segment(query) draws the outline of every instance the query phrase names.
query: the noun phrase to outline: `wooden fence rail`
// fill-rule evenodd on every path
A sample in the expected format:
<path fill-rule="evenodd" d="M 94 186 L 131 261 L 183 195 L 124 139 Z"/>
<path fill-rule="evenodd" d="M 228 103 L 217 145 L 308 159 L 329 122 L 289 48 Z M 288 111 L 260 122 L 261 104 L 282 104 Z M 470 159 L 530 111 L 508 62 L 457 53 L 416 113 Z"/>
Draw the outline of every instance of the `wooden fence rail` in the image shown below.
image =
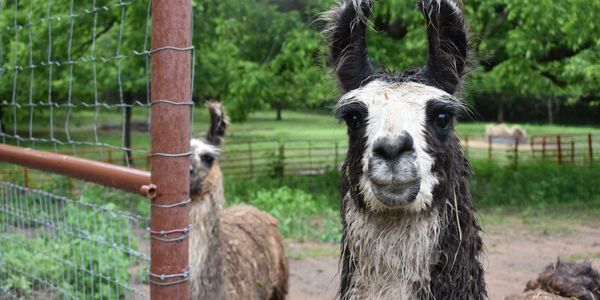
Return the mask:
<path fill-rule="evenodd" d="M 302 141 L 259 141 L 237 142 L 225 145 L 221 165 L 224 175 L 228 178 L 250 179 L 265 176 L 274 177 L 312 175 L 319 174 L 340 168 L 346 153 L 347 143 L 342 141 L 320 140 L 304 140 Z M 474 140 L 464 136 L 462 142 L 466 155 L 471 159 L 487 159 L 506 164 L 517 164 L 521 161 L 535 159 L 564 164 L 591 164 L 600 161 L 600 133 L 570 133 L 568 134 L 533 135 L 528 139 L 516 138 L 508 136 L 493 136 L 483 140 Z M 0 180 L 11 181 L 34 187 L 49 180 L 44 173 L 25 168 L 0 166 Z M 125 164 L 123 150 L 89 149 L 76 150 L 79 156 L 117 164 Z M 136 168 L 149 170 L 150 162 L 146 155 L 137 155 L 132 157 Z M 65 154 L 69 151 L 57 151 Z"/>

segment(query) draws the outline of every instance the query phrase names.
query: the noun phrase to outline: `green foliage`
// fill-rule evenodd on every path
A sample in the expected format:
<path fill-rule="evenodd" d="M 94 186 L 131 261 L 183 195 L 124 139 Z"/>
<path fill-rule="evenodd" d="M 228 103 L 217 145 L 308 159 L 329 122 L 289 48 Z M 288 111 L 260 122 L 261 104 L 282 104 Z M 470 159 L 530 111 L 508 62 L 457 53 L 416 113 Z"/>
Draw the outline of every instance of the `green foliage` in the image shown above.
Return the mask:
<path fill-rule="evenodd" d="M 19 209 L 25 210 L 35 216 L 35 222 L 24 222 L 20 219 L 12 218 L 3 221 L 4 224 L 13 224 L 17 226 L 26 226 L 23 230 L 37 233 L 33 235 L 21 232 L 3 234 L 0 238 L 0 259 L 10 272 L 11 276 L 0 276 L 0 289 L 24 297 L 32 296 L 33 288 L 39 286 L 38 279 L 50 282 L 60 288 L 60 293 L 83 299 L 119 299 L 127 296 L 127 292 L 122 285 L 129 285 L 129 268 L 141 262 L 129 251 L 137 251 L 137 244 L 133 230 L 130 217 L 115 212 L 117 205 L 102 197 L 107 195 L 95 189 L 85 189 L 81 201 L 95 203 L 98 207 L 90 207 L 85 205 L 66 202 L 57 204 L 50 204 L 51 200 L 38 201 L 36 194 L 30 194 L 25 201 L 27 208 L 19 205 Z M 45 220 L 50 220 L 54 226 L 52 230 L 39 224 Z M 41 205 L 49 206 L 40 210 Z M 121 247 L 130 248 L 127 252 Z"/>
<path fill-rule="evenodd" d="M 314 240 L 332 242 L 338 241 L 341 236 L 341 227 L 338 210 L 339 192 L 334 187 L 338 185 L 339 176 L 333 173 L 323 175 L 280 179 L 264 178 L 251 181 L 226 180 L 226 197 L 227 205 L 246 203 L 254 206 L 272 215 L 278 219 L 280 229 L 284 237 L 300 241 Z"/>
<path fill-rule="evenodd" d="M 600 207 L 600 187 L 597 183 L 597 179 L 600 174 L 600 168 L 596 166 L 558 165 L 554 162 L 526 161 L 520 162 L 518 166 L 501 166 L 486 160 L 479 160 L 474 162 L 475 175 L 472 181 L 472 191 L 476 207 L 497 207 L 547 209 L 555 209 L 566 208 L 573 210 L 591 211 Z"/>
<path fill-rule="evenodd" d="M 193 97 L 198 103 L 210 97 L 223 100 L 233 120 L 246 120 L 250 112 L 269 108 L 280 107 L 286 109 L 331 107 L 335 98 L 336 88 L 328 73 L 324 59 L 327 51 L 320 33 L 323 23 L 315 20 L 317 15 L 334 5 L 335 1 L 311 0 L 255 0 L 249 1 L 227 0 L 194 0 L 195 89 Z M 96 7 L 108 7 L 98 10 L 97 16 L 90 12 L 90 4 L 74 2 L 74 26 L 71 31 L 70 1 L 59 1 L 50 6 L 42 0 L 19 1 L 16 16 L 13 2 L 4 3 L 0 16 L 0 24 L 3 29 L 0 79 L 0 101 L 11 102 L 13 98 L 20 104 L 47 102 L 50 97 L 53 102 L 64 104 L 70 99 L 89 102 L 97 97 L 99 101 L 114 104 L 121 99 L 143 99 L 147 97 L 146 58 L 133 53 L 150 47 L 146 38 L 147 18 L 147 1 L 128 2 L 123 15 L 117 0 L 96 0 Z M 465 9 L 472 36 L 474 71 L 468 82 L 470 100 L 508 103 L 528 98 L 571 104 L 583 102 L 596 107 L 600 102 L 600 28 L 597 24 L 600 2 L 587 0 L 555 1 L 474 0 L 465 2 Z M 422 17 L 416 9 L 415 0 L 381 0 L 374 5 L 373 30 L 368 33 L 369 53 L 375 65 L 397 70 L 422 65 L 426 58 L 427 45 Z M 24 122 L 30 118 L 30 110 L 25 106 L 17 110 L 17 122 Z M 47 118 L 47 109 L 35 109 L 34 118 Z M 77 61 L 73 68 L 74 81 L 70 81 L 70 65 L 67 61 Z M 12 114 L 3 114 L 4 122 L 8 122 Z M 114 59 L 120 55 L 127 55 L 126 59 Z M 13 85 L 19 87 L 13 96 Z M 61 63 L 49 66 L 48 61 Z M 43 20 L 49 17 L 55 18 L 50 22 Z M 94 23 L 97 34 L 93 38 Z"/>

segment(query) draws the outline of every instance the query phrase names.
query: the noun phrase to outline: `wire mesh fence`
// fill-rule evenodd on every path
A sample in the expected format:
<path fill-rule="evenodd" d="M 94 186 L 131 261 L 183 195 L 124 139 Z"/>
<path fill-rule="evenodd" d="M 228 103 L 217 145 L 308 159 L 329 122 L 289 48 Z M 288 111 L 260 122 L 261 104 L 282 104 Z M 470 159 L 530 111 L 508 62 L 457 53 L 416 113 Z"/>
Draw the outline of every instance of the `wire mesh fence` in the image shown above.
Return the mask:
<path fill-rule="evenodd" d="M 150 73 L 150 1 L 134 0 L 96 0 L 86 1 L 64 0 L 2 0 L 0 7 L 0 139 L 5 143 L 45 150 L 62 151 L 77 156 L 79 148 L 94 148 L 121 152 L 123 163 L 129 166 L 132 162 L 132 153 L 147 154 L 148 144 L 147 133 L 149 125 Z"/>
<path fill-rule="evenodd" d="M 85 192 L 74 200 L 65 196 L 60 196 L 55 189 L 52 193 L 27 188 L 11 183 L 0 182 L 0 261 L 0 293 L 10 298 L 71 299 L 93 299 L 148 298 L 148 289 L 146 283 L 149 255 L 147 236 L 145 232 L 149 219 L 133 214 L 124 212 L 105 198 L 116 197 L 111 192 L 99 187 L 85 186 Z M 62 186 L 53 187 L 64 192 L 69 189 L 69 180 Z"/>
<path fill-rule="evenodd" d="M 157 54 L 168 61 L 174 57 L 167 51 L 177 51 L 189 56 L 193 48 L 176 48 L 169 43 L 160 49 L 152 49 L 152 4 L 164 5 L 165 1 L 133 0 L 0 0 L 0 143 L 142 169 L 150 170 L 151 123 L 152 99 L 164 106 L 171 106 L 171 102 L 184 101 L 189 108 L 191 98 L 158 100 L 150 94 L 158 94 L 151 84 L 153 56 Z M 0 298 L 81 299 L 144 299 L 150 297 L 149 274 L 151 250 L 149 234 L 151 205 L 142 197 L 50 173 L 0 162 Z M 192 6 L 188 1 L 166 1 L 167 5 L 176 2 L 188 12 Z M 176 60 L 171 63 L 186 68 L 191 67 Z M 192 77 L 186 72 L 179 72 L 185 76 Z"/>

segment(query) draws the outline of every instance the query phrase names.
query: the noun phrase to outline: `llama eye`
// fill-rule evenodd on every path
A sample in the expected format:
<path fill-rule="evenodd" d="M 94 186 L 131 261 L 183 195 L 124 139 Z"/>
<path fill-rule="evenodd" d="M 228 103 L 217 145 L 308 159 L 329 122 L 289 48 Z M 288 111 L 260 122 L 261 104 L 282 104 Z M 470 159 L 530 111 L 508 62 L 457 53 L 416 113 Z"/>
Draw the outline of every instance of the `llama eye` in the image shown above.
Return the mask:
<path fill-rule="evenodd" d="M 446 129 L 448 128 L 451 122 L 452 116 L 448 113 L 439 113 L 434 121 L 435 125 L 439 127 L 439 128 Z"/>
<path fill-rule="evenodd" d="M 214 162 L 215 158 L 213 156 L 206 154 L 200 156 L 201 160 L 201 161 L 207 164 L 207 165 L 211 165 Z"/>
<path fill-rule="evenodd" d="M 347 125 L 349 129 L 358 129 L 361 125 L 361 119 L 359 115 L 355 114 L 352 114 L 345 118 Z"/>

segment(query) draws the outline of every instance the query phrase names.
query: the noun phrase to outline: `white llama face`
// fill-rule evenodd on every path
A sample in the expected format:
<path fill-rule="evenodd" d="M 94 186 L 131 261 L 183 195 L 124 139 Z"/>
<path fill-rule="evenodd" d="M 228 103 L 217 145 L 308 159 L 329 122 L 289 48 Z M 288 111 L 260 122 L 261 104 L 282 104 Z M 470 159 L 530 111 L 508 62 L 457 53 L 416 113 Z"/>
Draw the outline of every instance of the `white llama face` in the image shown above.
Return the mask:
<path fill-rule="evenodd" d="M 443 148 L 452 128 L 454 118 L 459 102 L 447 93 L 437 88 L 414 82 L 389 82 L 377 79 L 360 88 L 348 92 L 340 99 L 335 108 L 336 115 L 347 122 L 350 141 L 350 151 L 363 151 L 358 155 L 349 155 L 346 172 L 357 174 L 360 194 L 369 208 L 375 210 L 399 208 L 416 211 L 420 211 L 431 205 L 433 197 L 433 190 L 439 180 L 432 170 L 435 162 L 431 147 Z"/>
<path fill-rule="evenodd" d="M 192 139 L 190 143 L 191 156 L 190 161 L 190 194 L 198 194 L 202 192 L 203 182 L 208 178 L 211 173 L 212 168 L 218 168 L 217 164 L 220 154 L 220 149 L 215 146 L 198 139 Z"/>

